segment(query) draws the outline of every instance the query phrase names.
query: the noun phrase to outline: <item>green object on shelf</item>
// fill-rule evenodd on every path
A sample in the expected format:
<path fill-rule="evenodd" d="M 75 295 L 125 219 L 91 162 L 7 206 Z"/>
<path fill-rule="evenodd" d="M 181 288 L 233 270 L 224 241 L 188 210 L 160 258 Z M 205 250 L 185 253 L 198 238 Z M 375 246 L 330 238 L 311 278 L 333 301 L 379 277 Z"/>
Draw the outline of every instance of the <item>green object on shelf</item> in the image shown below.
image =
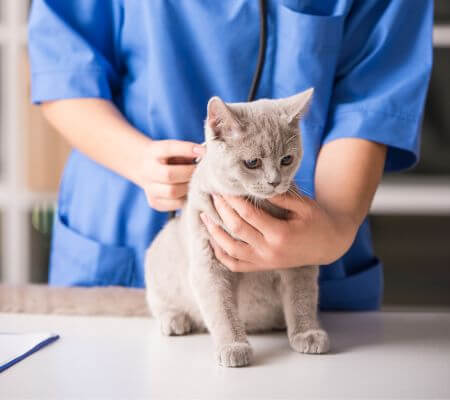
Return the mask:
<path fill-rule="evenodd" d="M 51 236 L 53 219 L 56 208 L 55 204 L 39 204 L 33 207 L 32 212 L 31 219 L 32 225 L 36 230 L 45 235 Z"/>

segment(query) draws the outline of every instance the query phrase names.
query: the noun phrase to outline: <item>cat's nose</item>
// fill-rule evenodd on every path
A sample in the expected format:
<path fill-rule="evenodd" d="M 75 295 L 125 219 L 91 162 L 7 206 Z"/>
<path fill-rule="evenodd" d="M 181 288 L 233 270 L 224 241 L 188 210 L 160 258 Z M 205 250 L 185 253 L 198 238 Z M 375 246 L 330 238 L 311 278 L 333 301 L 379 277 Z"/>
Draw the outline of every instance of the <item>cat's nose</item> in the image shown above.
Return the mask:
<path fill-rule="evenodd" d="M 276 187 L 281 183 L 281 179 L 279 178 L 277 179 L 276 179 L 270 182 L 269 180 L 268 184 L 269 184 L 275 188 Z"/>

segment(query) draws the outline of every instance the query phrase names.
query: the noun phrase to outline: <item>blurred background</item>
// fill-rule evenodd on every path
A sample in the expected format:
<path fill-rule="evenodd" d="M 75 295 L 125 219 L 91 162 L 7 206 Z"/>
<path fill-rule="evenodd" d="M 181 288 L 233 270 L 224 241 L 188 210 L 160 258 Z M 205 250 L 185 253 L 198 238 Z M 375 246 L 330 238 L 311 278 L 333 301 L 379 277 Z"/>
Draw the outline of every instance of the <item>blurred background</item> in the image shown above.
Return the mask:
<path fill-rule="evenodd" d="M 417 307 L 450 308 L 450 0 L 435 0 L 434 65 L 424 118 L 422 142 L 422 158 L 417 167 L 408 172 L 386 176 L 377 194 L 370 214 L 375 248 L 385 267 L 385 286 L 384 307 Z M 8 283 L 47 282 L 49 248 L 51 237 L 51 220 L 61 171 L 70 149 L 62 139 L 43 119 L 37 107 L 29 104 L 29 72 L 26 47 L 26 21 L 31 0 L 0 0 L 0 281 Z"/>

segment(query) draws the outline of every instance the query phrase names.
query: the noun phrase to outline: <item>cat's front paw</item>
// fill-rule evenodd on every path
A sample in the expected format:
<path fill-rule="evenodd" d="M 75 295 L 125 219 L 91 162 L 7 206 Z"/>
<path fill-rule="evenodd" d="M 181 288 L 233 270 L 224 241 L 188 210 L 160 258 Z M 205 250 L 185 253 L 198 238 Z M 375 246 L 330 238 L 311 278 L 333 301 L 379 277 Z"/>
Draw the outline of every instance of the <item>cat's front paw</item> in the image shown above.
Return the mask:
<path fill-rule="evenodd" d="M 249 365 L 251 361 L 252 353 L 252 347 L 247 343 L 243 343 L 236 342 L 222 346 L 218 351 L 217 356 L 219 365 L 226 367 L 241 367 Z"/>
<path fill-rule="evenodd" d="M 330 343 L 328 335 L 324 330 L 320 329 L 307 330 L 307 331 L 294 334 L 290 340 L 291 347 L 298 352 L 310 354 L 319 354 L 328 352 L 330 348 Z"/>
<path fill-rule="evenodd" d="M 184 335 L 192 331 L 192 322 L 190 318 L 187 314 L 183 313 L 165 313 L 159 317 L 161 331 L 164 335 L 168 336 L 177 335 Z"/>

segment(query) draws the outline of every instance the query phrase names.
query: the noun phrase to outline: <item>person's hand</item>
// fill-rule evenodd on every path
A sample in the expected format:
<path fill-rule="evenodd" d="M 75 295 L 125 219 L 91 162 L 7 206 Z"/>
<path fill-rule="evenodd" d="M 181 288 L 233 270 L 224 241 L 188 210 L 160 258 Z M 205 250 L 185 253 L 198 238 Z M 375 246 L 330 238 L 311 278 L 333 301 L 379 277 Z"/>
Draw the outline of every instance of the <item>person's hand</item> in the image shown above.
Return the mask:
<path fill-rule="evenodd" d="M 139 184 L 145 192 L 149 205 L 159 211 L 171 211 L 181 208 L 185 202 L 188 189 L 188 185 L 195 168 L 194 160 L 204 154 L 205 150 L 203 146 L 191 142 L 175 140 L 161 140 L 150 142 L 141 167 Z"/>
<path fill-rule="evenodd" d="M 229 269 L 236 272 L 244 272 L 286 268 L 299 266 L 329 264 L 343 255 L 351 245 L 356 234 L 357 226 L 353 218 L 345 216 L 335 216 L 328 213 L 315 201 L 307 197 L 299 197 L 285 194 L 276 196 L 268 200 L 274 204 L 289 211 L 289 218 L 285 220 L 277 219 L 260 209 L 255 208 L 250 202 L 242 198 L 229 196 L 214 196 L 214 204 L 226 228 L 233 236 L 207 218 L 206 214 L 202 213 L 201 217 L 211 236 L 210 243 L 214 250 L 216 258 Z"/>

